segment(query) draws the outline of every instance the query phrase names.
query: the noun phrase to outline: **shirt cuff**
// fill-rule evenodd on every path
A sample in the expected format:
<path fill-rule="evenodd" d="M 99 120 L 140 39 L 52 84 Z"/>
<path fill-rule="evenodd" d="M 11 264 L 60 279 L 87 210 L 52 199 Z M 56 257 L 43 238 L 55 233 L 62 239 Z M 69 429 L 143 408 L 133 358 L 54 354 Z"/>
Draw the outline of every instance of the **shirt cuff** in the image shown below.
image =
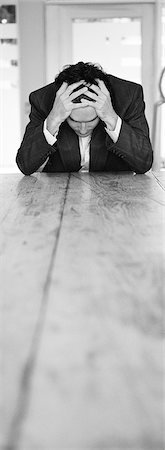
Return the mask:
<path fill-rule="evenodd" d="M 56 135 L 53 135 L 48 131 L 46 127 L 47 123 L 47 120 L 44 121 L 43 132 L 48 143 L 48 145 L 49 143 L 52 147 L 55 142 L 56 142 L 57 138 L 58 131 L 54 134 Z"/>
<path fill-rule="evenodd" d="M 106 131 L 113 141 L 115 143 L 117 142 L 119 135 L 122 123 L 122 121 L 120 117 L 118 115 L 118 117 L 115 129 L 113 131 L 108 129 L 107 126 L 105 129 Z"/>

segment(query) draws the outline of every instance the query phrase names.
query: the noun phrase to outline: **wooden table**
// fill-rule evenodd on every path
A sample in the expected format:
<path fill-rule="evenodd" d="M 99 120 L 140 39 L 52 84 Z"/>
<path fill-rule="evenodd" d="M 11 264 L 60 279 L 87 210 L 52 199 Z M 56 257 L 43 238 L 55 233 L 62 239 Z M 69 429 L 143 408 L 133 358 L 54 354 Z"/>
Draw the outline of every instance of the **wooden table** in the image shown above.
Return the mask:
<path fill-rule="evenodd" d="M 165 223 L 165 171 L 158 174 L 150 173 L 144 175 L 100 173 L 48 174 L 38 174 L 28 177 L 17 174 L 1 176 L 1 235 L 0 240 L 1 262 L 1 405 L 2 416 L 1 449 L 12 450 L 163 450 L 163 391 L 162 312 L 164 259 L 163 230 Z"/>

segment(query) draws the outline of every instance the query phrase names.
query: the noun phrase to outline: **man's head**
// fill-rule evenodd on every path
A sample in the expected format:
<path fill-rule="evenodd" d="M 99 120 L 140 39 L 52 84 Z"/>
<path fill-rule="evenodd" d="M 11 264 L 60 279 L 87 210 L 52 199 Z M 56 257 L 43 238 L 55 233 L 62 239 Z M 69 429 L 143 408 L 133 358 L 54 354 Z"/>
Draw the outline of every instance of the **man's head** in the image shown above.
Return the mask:
<path fill-rule="evenodd" d="M 60 88 L 63 82 L 67 82 L 69 86 L 70 85 L 76 82 L 83 80 L 87 83 L 90 84 L 98 84 L 96 80 L 98 79 L 103 80 L 107 88 L 110 88 L 109 83 L 108 76 L 103 70 L 101 66 L 88 62 L 86 63 L 82 62 L 78 62 L 78 63 L 66 66 L 64 68 L 57 76 L 55 79 L 57 90 Z"/>
<path fill-rule="evenodd" d="M 92 99 L 85 93 L 79 95 L 78 93 L 84 84 L 88 86 L 88 91 L 95 92 L 89 87 L 93 84 L 98 85 L 98 79 L 103 80 L 108 89 L 109 87 L 109 82 L 107 74 L 102 70 L 101 66 L 95 65 L 91 63 L 78 62 L 77 64 L 66 66 L 59 74 L 55 79 L 57 91 L 63 83 L 63 82 L 67 82 L 69 86 L 76 82 L 83 80 L 83 83 L 73 90 L 73 92 L 77 92 L 77 97 L 73 101 L 73 103 L 77 103 L 81 102 L 81 99 L 87 99 L 92 102 Z M 80 136 L 87 136 L 92 133 L 93 130 L 97 125 L 99 121 L 96 111 L 93 106 L 89 106 L 83 107 L 83 103 L 81 108 L 73 109 L 70 115 L 67 120 L 70 127 Z"/>
<path fill-rule="evenodd" d="M 97 125 L 99 121 L 99 119 L 94 108 L 89 106 L 85 107 L 81 107 L 73 110 L 72 111 L 70 115 L 67 119 L 67 121 L 70 127 L 74 130 L 77 135 L 81 137 L 85 137 L 91 134 L 93 130 Z"/>

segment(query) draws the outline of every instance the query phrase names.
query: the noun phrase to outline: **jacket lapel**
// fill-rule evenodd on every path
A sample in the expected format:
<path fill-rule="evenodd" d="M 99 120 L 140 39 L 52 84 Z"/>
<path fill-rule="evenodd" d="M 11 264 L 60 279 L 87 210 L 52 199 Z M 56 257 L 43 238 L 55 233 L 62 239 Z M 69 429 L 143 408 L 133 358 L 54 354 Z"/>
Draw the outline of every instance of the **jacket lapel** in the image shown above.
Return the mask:
<path fill-rule="evenodd" d="M 66 121 L 61 126 L 59 131 L 58 136 L 57 144 L 61 159 L 63 164 L 66 171 L 70 172 L 79 171 L 81 167 L 81 157 L 80 153 L 78 136 L 76 134 L 68 124 Z M 103 171 L 105 168 L 106 162 L 108 155 L 108 151 L 105 145 L 106 132 L 102 123 L 100 122 L 94 130 L 92 134 L 90 146 L 90 156 L 89 171 Z"/>
<path fill-rule="evenodd" d="M 106 132 L 104 129 L 103 123 L 101 121 L 94 130 L 92 134 L 90 149 L 90 163 L 89 170 L 92 171 L 100 171 L 104 170 L 106 163 L 106 162 L 108 155 L 108 150 L 107 150 L 105 145 L 106 139 Z"/>
<path fill-rule="evenodd" d="M 60 155 L 61 158 L 66 171 L 70 172 L 77 171 L 80 169 L 81 165 L 81 159 L 79 145 L 78 137 L 76 134 L 68 124 L 69 123 L 65 122 L 61 125 L 58 135 L 58 137 L 57 144 Z"/>

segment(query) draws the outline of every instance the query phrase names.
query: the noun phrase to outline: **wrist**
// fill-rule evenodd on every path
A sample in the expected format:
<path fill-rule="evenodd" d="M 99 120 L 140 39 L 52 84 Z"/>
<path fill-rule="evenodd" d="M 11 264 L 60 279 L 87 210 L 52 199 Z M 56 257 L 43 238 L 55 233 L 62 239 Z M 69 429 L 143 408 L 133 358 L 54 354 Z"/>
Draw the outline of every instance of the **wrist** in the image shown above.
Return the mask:
<path fill-rule="evenodd" d="M 58 119 L 57 117 L 56 119 L 51 117 L 51 116 L 50 114 L 47 118 L 46 123 L 46 128 L 53 136 L 58 132 L 60 124 L 61 124 L 59 120 Z"/>
<path fill-rule="evenodd" d="M 106 125 L 106 128 L 110 130 L 110 131 L 114 131 L 115 130 L 118 118 L 118 115 L 114 112 L 113 116 L 109 117 L 105 120 L 104 121 Z"/>

